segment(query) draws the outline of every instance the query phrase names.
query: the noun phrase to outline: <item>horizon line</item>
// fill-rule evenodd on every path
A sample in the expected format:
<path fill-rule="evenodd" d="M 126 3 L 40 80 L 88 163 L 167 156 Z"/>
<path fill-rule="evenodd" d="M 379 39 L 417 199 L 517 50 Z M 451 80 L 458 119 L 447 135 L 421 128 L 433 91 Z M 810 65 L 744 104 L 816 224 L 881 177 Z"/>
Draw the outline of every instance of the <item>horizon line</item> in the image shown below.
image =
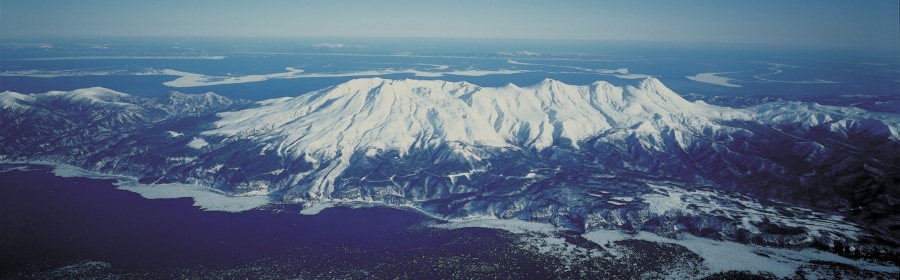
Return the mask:
<path fill-rule="evenodd" d="M 41 43 L 33 40 L 67 41 L 92 40 L 104 39 L 109 40 L 231 40 L 286 40 L 309 41 L 309 43 L 345 43 L 347 42 L 323 41 L 315 42 L 310 40 L 350 40 L 375 41 L 380 40 L 415 41 L 420 40 L 451 41 L 455 40 L 470 41 L 498 42 L 533 43 L 580 43 L 603 44 L 668 44 L 672 46 L 688 46 L 692 45 L 705 47 L 718 46 L 725 46 L 747 48 L 776 48 L 782 50 L 811 50 L 834 51 L 846 51 L 890 53 L 900 57 L 900 49 L 890 46 L 878 46 L 858 47 L 791 44 L 782 44 L 747 42 L 724 42 L 706 41 L 617 39 L 613 38 L 605 39 L 583 38 L 533 38 L 461 37 L 399 36 L 255 36 L 231 35 L 124 35 L 73 35 L 69 36 L 33 35 L 16 35 L 12 36 L 0 35 L 0 45 L 22 43 Z"/>

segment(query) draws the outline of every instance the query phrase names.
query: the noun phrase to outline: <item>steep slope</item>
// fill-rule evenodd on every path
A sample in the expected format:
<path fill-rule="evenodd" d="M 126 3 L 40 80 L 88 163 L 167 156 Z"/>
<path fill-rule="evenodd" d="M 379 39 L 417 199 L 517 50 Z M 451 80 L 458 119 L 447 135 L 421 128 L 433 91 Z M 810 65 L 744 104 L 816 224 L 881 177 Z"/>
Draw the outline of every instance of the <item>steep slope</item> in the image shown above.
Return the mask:
<path fill-rule="evenodd" d="M 599 82 L 589 86 L 573 86 L 550 80 L 523 89 L 513 85 L 500 88 L 484 88 L 466 83 L 408 80 L 396 81 L 373 78 L 355 80 L 329 89 L 317 91 L 297 98 L 265 101 L 257 108 L 222 114 L 223 119 L 215 123 L 218 128 L 203 134 L 250 138 L 265 142 L 275 138 L 285 144 L 279 146 L 278 152 L 299 155 L 305 152 L 332 158 L 339 150 L 370 148 L 407 150 L 434 146 L 442 142 L 458 142 L 468 145 L 500 147 L 510 145 L 541 150 L 563 139 L 573 143 L 613 128 L 627 128 L 643 122 L 690 127 L 709 118 L 720 118 L 728 112 L 728 118 L 747 117 L 743 112 L 687 102 L 655 79 L 647 79 L 638 87 L 622 88 Z"/>
<path fill-rule="evenodd" d="M 690 103 L 679 97 L 655 79 L 643 80 L 638 89 L 630 86 L 626 88 L 616 87 L 604 82 L 598 82 L 588 86 L 574 86 L 551 80 L 545 80 L 538 85 L 522 88 L 511 85 L 501 88 L 477 91 L 463 97 L 469 105 L 487 117 L 487 121 L 493 125 L 494 130 L 509 140 L 520 145 L 540 150 L 558 144 L 568 144 L 577 147 L 577 142 L 607 130 L 627 128 L 642 122 L 653 121 L 664 123 L 691 126 L 682 122 L 685 117 L 703 119 L 711 116 L 716 110 L 712 106 Z"/>
<path fill-rule="evenodd" d="M 458 143 L 465 146 L 479 146 L 502 147 L 507 146 L 504 140 L 490 129 L 478 112 L 452 96 L 454 92 L 475 90 L 474 85 L 433 81 L 394 81 L 378 79 L 359 79 L 329 89 L 315 92 L 293 99 L 268 102 L 260 107 L 237 112 L 220 114 L 224 118 L 214 124 L 218 128 L 202 134 L 224 136 L 255 141 L 268 145 L 260 153 L 271 150 L 278 155 L 309 161 L 318 171 L 308 193 L 313 197 L 329 196 L 333 190 L 334 180 L 350 165 L 350 157 L 357 152 L 365 152 L 368 156 L 387 151 L 396 151 L 402 156 L 409 153 L 411 149 L 423 150 L 451 143 Z M 468 159 L 477 160 L 477 156 L 461 148 L 451 150 Z"/>
<path fill-rule="evenodd" d="M 373 78 L 357 80 L 295 98 L 266 101 L 256 108 L 221 114 L 222 119 L 214 124 L 217 128 L 202 134 L 251 141 L 266 145 L 260 153 L 271 151 L 277 155 L 310 162 L 317 172 L 295 176 L 294 181 L 313 178 L 307 194 L 312 198 L 328 197 L 334 190 L 335 180 L 352 164 L 350 157 L 359 152 L 369 156 L 395 151 L 402 157 L 413 151 L 422 151 L 450 145 L 450 151 L 465 160 L 477 170 L 481 158 L 470 147 L 514 148 L 539 151 L 555 145 L 578 147 L 578 142 L 606 131 L 635 129 L 655 135 L 660 134 L 648 123 L 675 127 L 680 130 L 698 131 L 714 125 L 708 118 L 722 117 L 724 109 L 702 104 L 689 103 L 654 79 L 647 79 L 637 87 L 618 88 L 606 83 L 596 83 L 590 86 L 572 86 L 548 79 L 532 87 L 521 88 L 511 85 L 500 88 L 484 88 L 466 83 L 408 80 L 397 81 Z M 744 114 L 731 112 L 737 117 Z"/>

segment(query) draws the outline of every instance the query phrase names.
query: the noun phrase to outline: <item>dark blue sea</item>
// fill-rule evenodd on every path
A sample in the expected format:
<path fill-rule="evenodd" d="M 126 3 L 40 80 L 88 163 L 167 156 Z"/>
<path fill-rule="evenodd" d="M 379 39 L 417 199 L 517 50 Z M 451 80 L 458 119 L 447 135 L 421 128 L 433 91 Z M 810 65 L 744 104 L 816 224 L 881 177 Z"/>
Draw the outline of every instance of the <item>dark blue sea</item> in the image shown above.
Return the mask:
<path fill-rule="evenodd" d="M 116 189 L 111 180 L 55 177 L 49 167 L 32 167 L 32 171 L 12 171 L 0 173 L 0 277 L 24 278 L 57 275 L 80 277 L 109 276 L 159 278 L 203 276 L 240 276 L 254 278 L 268 275 L 282 277 L 310 277 L 351 276 L 356 271 L 367 271 L 385 278 L 408 276 L 444 276 L 478 269 L 479 265 L 504 266 L 492 272 L 498 275 L 549 276 L 548 259 L 528 253 L 516 245 L 516 239 L 501 231 L 474 228 L 451 230 L 423 226 L 423 222 L 435 222 L 418 213 L 390 208 L 329 208 L 316 215 L 298 215 L 299 206 L 284 205 L 236 213 L 203 211 L 193 206 L 190 198 L 147 200 L 135 193 Z"/>

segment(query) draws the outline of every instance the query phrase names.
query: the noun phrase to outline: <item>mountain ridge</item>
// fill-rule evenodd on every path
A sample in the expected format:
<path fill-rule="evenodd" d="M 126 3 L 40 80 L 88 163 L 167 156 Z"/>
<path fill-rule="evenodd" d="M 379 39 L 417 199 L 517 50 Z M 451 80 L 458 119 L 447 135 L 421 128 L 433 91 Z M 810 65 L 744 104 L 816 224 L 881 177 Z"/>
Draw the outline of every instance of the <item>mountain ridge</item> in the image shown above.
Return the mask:
<path fill-rule="evenodd" d="M 548 79 L 531 86 L 480 87 L 463 81 L 360 79 L 299 96 L 248 103 L 218 96 L 173 94 L 154 100 L 109 93 L 99 88 L 50 94 L 0 93 L 0 144 L 4 161 L 41 160 L 71 164 L 93 171 L 136 176 L 146 183 L 184 183 L 210 186 L 232 195 L 266 195 L 285 203 L 352 202 L 364 201 L 410 206 L 444 218 L 491 217 L 542 222 L 580 231 L 611 228 L 670 235 L 683 230 L 699 236 L 778 246 L 835 246 L 868 240 L 900 243 L 900 215 L 895 211 L 900 193 L 900 158 L 890 151 L 900 150 L 896 138 L 898 116 L 830 106 L 777 102 L 736 109 L 686 101 L 655 78 L 644 79 L 638 85 L 618 87 L 602 81 L 579 86 Z M 818 223 L 817 212 L 837 217 Z M 747 212 L 730 205 L 755 205 Z M 57 95 L 80 97 L 73 99 L 50 98 Z M 667 207 L 650 207 L 663 201 Z M 859 226 L 865 231 L 847 230 Z"/>

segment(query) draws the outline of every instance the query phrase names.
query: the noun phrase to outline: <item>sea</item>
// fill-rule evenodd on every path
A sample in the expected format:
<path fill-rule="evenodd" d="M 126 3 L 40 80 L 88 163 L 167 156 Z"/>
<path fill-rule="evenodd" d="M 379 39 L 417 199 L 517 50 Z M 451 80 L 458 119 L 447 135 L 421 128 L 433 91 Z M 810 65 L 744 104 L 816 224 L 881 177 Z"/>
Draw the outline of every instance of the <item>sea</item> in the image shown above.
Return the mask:
<path fill-rule="evenodd" d="M 519 275 L 525 277 L 551 277 L 554 259 L 529 253 L 521 248 L 517 238 L 503 231 L 481 228 L 441 229 L 427 225 L 440 222 L 414 211 L 382 207 L 337 207 L 325 209 L 314 215 L 301 215 L 299 205 L 272 205 L 259 209 L 235 213 L 202 210 L 194 206 L 190 198 L 168 199 L 146 199 L 133 192 L 117 189 L 113 180 L 57 177 L 52 171 L 53 167 L 25 165 L 0 174 L 0 227 L 0 278 L 236 278 L 274 277 L 279 278 L 356 278 L 368 274 L 382 278 L 425 278 L 433 276 L 471 275 L 476 272 L 500 275 Z M 479 264 L 504 264 L 502 268 L 478 268 Z M 462 262 L 467 261 L 472 271 L 460 269 Z"/>
<path fill-rule="evenodd" d="M 389 79 L 435 79 L 467 82 L 488 87 L 508 85 L 529 86 L 548 78 L 575 85 L 586 85 L 598 81 L 606 81 L 618 86 L 634 85 L 647 76 L 655 77 L 679 94 L 695 94 L 705 96 L 759 96 L 789 98 L 805 98 L 845 96 L 899 96 L 900 59 L 896 52 L 865 52 L 845 50 L 809 50 L 747 45 L 724 45 L 679 43 L 479 40 L 347 40 L 336 42 L 323 40 L 229 39 L 98 39 L 51 39 L 1 43 L 0 48 L 0 90 L 31 93 L 99 86 L 134 95 L 149 97 L 161 96 L 173 91 L 188 93 L 213 92 L 231 98 L 254 100 L 296 96 L 342 83 L 355 78 L 378 77 Z M 174 86 L 164 84 L 180 77 L 162 72 L 167 69 L 205 76 L 206 81 Z M 689 78 L 704 73 L 712 73 L 727 80 L 728 86 Z M 212 82 L 230 78 L 248 78 L 241 81 L 219 84 Z M 287 66 L 303 71 L 298 74 L 285 76 Z"/>

